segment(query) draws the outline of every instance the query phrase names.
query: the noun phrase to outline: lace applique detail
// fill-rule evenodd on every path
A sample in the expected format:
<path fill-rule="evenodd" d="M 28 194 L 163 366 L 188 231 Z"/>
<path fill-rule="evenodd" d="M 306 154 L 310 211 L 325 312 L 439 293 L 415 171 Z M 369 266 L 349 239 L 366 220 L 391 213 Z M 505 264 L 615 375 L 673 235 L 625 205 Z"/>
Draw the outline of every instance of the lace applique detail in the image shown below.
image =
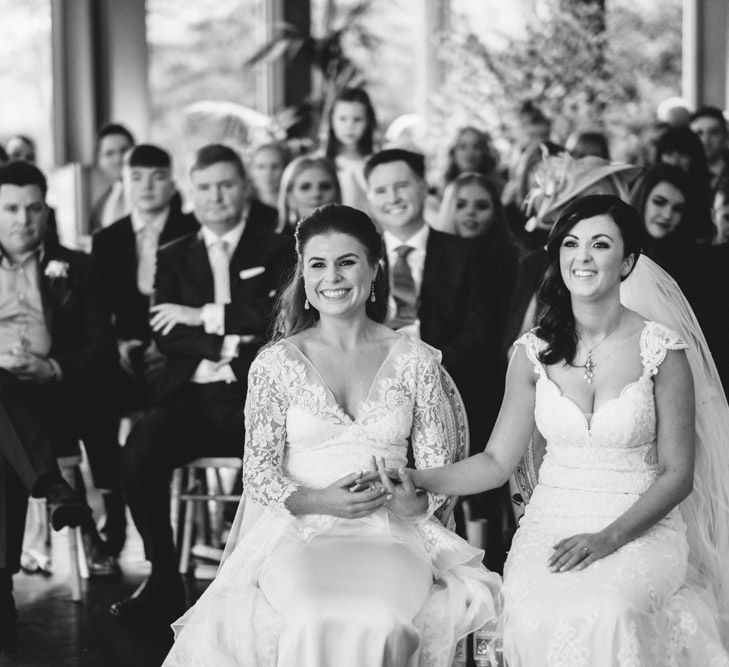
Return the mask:
<path fill-rule="evenodd" d="M 251 365 L 248 380 L 248 392 L 245 407 L 245 441 L 243 465 L 243 482 L 246 496 L 264 505 L 277 505 L 287 513 L 284 502 L 299 486 L 282 474 L 282 460 L 286 439 L 286 413 L 290 403 L 286 389 L 288 385 L 282 377 L 287 357 L 283 346 L 276 345 L 261 352 Z"/>
<path fill-rule="evenodd" d="M 546 342 L 536 335 L 535 330 L 531 330 L 522 335 L 514 344 L 514 346 L 523 345 L 528 359 L 533 363 L 535 373 L 540 376 L 546 376 L 546 371 L 541 361 L 539 360 L 538 355 L 546 346 Z"/>
<path fill-rule="evenodd" d="M 648 322 L 641 333 L 640 344 L 640 353 L 644 369 L 652 375 L 656 375 L 659 367 L 665 359 L 668 351 L 685 349 L 689 346 L 679 336 L 679 335 L 670 329 L 656 322 Z"/>

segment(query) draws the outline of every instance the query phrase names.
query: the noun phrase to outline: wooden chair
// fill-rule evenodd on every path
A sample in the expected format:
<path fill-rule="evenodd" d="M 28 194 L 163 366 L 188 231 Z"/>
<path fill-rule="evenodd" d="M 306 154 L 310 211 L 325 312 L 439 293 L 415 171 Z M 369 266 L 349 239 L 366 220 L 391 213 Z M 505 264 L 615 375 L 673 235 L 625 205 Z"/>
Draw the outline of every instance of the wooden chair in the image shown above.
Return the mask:
<path fill-rule="evenodd" d="M 217 544 L 202 550 L 205 556 L 219 559 L 222 554 L 220 535 L 222 528 L 221 503 L 239 503 L 241 495 L 225 491 L 227 485 L 222 471 L 229 470 L 233 478 L 241 473 L 242 459 L 235 457 L 204 457 L 196 460 L 174 471 L 171 492 L 171 518 L 176 540 L 178 526 L 182 523 L 182 537 L 180 543 L 179 572 L 183 574 L 189 574 L 191 557 L 193 550 L 193 536 L 196 514 L 199 518 L 202 512 L 195 512 L 207 503 L 210 510 L 212 533 L 218 535 Z M 199 471 L 205 472 L 205 484 L 200 478 Z M 198 523 L 201 533 L 205 522 L 201 519 Z"/>

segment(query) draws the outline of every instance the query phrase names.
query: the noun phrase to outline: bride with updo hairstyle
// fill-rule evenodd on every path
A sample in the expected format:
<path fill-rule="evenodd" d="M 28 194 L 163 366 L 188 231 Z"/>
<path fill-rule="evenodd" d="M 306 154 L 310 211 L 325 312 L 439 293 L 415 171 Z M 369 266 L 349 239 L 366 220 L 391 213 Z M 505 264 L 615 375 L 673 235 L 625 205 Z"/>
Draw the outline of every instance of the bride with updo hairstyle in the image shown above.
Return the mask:
<path fill-rule="evenodd" d="M 243 473 L 244 492 L 219 574 L 194 607 L 174 625 L 178 637 L 164 665 L 286 667 L 356 666 L 361 667 L 451 667 L 459 640 L 495 618 L 500 577 L 481 565 L 483 554 L 450 531 L 453 502 L 448 496 L 416 492 L 404 471 L 410 450 L 417 468 L 441 465 L 463 457 L 465 430 L 456 427 L 455 411 L 463 406 L 440 364 L 439 351 L 384 326 L 388 284 L 382 269 L 383 245 L 380 235 L 366 213 L 340 204 L 319 208 L 300 221 L 296 229 L 297 268 L 280 300 L 272 343 L 265 347 L 251 365 L 248 382 Z M 403 471 L 402 484 L 395 488 L 363 480 L 364 470 L 372 468 L 374 456 Z"/>

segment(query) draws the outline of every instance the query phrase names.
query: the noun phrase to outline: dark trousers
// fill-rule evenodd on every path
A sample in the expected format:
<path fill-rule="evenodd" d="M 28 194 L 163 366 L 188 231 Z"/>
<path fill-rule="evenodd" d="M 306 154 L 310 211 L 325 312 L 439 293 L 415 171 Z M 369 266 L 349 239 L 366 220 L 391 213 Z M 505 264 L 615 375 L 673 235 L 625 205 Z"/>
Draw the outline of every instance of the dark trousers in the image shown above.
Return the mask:
<path fill-rule="evenodd" d="M 187 383 L 173 396 L 151 410 L 133 428 L 122 451 L 122 471 L 127 500 L 137 528 L 144 542 L 146 557 L 152 562 L 152 573 L 164 576 L 175 572 L 177 559 L 170 521 L 170 479 L 173 470 L 197 458 L 205 456 L 243 456 L 245 387 L 239 383 L 219 383 L 201 384 Z"/>
<path fill-rule="evenodd" d="M 0 371 L 0 568 L 14 573 L 19 570 L 28 497 L 35 489 L 40 478 L 49 473 L 57 472 L 57 466 L 50 437 L 46 418 L 49 412 L 46 401 L 49 393 L 42 388 L 20 383 L 6 371 Z"/>

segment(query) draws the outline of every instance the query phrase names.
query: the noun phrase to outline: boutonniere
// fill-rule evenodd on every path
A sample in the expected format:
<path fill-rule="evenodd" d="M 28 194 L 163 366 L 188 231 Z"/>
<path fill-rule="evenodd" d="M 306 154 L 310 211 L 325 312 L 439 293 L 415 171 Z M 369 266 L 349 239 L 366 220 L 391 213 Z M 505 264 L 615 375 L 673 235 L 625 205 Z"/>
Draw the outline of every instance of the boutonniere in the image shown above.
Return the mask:
<path fill-rule="evenodd" d="M 68 277 L 69 265 L 67 262 L 58 260 L 50 260 L 47 265 L 44 274 L 48 278 L 52 280 L 66 278 Z"/>

